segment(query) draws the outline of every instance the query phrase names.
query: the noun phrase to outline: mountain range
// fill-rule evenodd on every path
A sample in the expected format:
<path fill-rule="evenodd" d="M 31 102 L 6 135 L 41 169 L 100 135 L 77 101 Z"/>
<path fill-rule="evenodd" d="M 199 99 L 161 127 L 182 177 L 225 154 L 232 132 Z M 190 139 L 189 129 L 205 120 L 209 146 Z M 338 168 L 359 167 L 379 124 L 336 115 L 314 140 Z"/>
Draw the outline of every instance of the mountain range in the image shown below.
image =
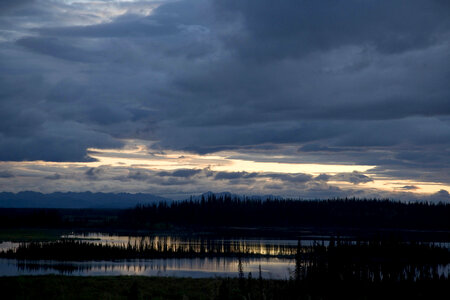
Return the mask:
<path fill-rule="evenodd" d="M 134 207 L 138 204 L 147 205 L 162 202 L 170 202 L 174 200 L 150 194 L 144 193 L 130 194 L 132 193 L 103 193 L 81 192 L 57 192 L 46 194 L 29 191 L 25 191 L 17 193 L 0 192 L 0 207 L 5 208 L 70 208 L 74 209 L 85 208 L 114 208 L 118 209 Z"/>
<path fill-rule="evenodd" d="M 170 203 L 174 200 L 152 194 L 144 193 L 112 193 L 72 192 L 57 192 L 45 194 L 44 193 L 29 191 L 23 191 L 18 193 L 4 192 L 0 192 L 0 208 L 57 208 L 70 209 L 93 208 L 97 209 L 102 208 L 122 209 L 134 207 L 139 204 L 146 205 L 162 202 Z M 199 195 L 191 196 L 190 199 L 195 200 L 199 200 L 203 197 L 206 199 L 214 194 L 217 198 L 224 197 L 228 197 L 242 199 L 262 200 L 271 199 L 281 199 L 281 197 L 272 195 L 267 195 L 259 196 L 255 195 L 251 196 L 245 196 L 226 192 L 214 193 L 210 191 Z"/>

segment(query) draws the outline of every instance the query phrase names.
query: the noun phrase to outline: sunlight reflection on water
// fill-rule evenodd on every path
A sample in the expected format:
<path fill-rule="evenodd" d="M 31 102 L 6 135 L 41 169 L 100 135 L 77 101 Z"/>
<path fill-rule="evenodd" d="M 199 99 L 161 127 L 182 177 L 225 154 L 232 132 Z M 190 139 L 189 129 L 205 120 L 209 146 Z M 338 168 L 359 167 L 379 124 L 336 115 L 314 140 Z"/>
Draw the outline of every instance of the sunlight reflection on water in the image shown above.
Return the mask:
<path fill-rule="evenodd" d="M 206 277 L 233 277 L 238 276 L 238 259 L 234 258 L 190 258 L 188 259 L 161 259 L 143 260 L 109 261 L 69 262 L 47 261 L 20 261 L 8 259 L 0 259 L 0 276 L 34 275 L 51 274 L 77 275 L 80 276 L 103 276 L 126 275 L 155 276 L 166 276 L 189 277 L 199 278 Z M 295 265 L 294 260 L 290 259 L 266 258 L 259 258 L 257 259 L 243 259 L 242 262 L 243 269 L 246 277 L 250 271 L 253 277 L 258 276 L 259 272 L 259 266 L 261 266 L 261 274 L 263 278 L 281 279 L 288 279 Z"/>
<path fill-rule="evenodd" d="M 255 257 L 242 259 L 243 270 L 246 277 L 251 271 L 253 278 L 258 277 L 260 265 L 262 278 L 286 279 L 293 275 L 295 267 L 295 261 L 292 257 L 296 252 L 298 240 L 249 238 L 237 239 L 176 236 L 141 236 L 111 235 L 99 233 L 85 233 L 83 234 L 71 234 L 60 237 L 66 239 L 78 239 L 84 242 L 108 245 L 147 245 L 163 252 L 168 249 L 176 252 L 177 249 L 208 253 L 209 251 L 220 250 L 216 253 L 241 254 L 249 254 L 264 255 L 264 257 Z M 209 257 L 207 258 L 177 258 L 155 259 L 142 259 L 107 261 L 23 261 L 11 259 L 0 259 L 0 276 L 56 274 L 84 276 L 101 276 L 130 275 L 192 277 L 196 278 L 207 277 L 233 277 L 238 276 L 238 257 Z M 311 246 L 315 243 L 329 245 L 328 236 L 317 236 L 300 241 L 303 246 Z M 0 251 L 18 248 L 19 243 L 7 241 L 0 243 Z M 437 265 L 437 273 L 448 277 L 450 265 Z M 436 243 L 442 247 L 450 248 L 449 243 Z"/>
<path fill-rule="evenodd" d="M 86 242 L 108 245 L 117 245 L 126 246 L 127 244 L 134 245 L 147 245 L 154 249 L 159 250 L 171 249 L 174 251 L 181 250 L 186 251 L 190 249 L 196 252 L 203 252 L 207 253 L 215 249 L 219 252 L 255 254 L 273 256 L 294 255 L 296 252 L 298 240 L 276 239 L 235 239 L 213 238 L 170 236 L 130 236 L 110 235 L 99 233 L 85 233 L 83 234 L 73 234 L 62 236 L 62 238 L 80 239 Z M 310 240 L 302 240 L 302 246 L 311 246 L 316 241 Z M 328 245 L 328 241 L 324 240 L 324 245 Z"/>

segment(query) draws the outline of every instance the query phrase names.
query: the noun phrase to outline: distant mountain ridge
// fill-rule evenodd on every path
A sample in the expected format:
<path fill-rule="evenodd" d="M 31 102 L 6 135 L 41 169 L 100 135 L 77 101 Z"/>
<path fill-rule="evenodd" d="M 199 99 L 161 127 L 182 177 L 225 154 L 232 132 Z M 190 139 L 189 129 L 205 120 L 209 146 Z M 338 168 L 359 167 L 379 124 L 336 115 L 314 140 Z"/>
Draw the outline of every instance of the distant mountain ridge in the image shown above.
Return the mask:
<path fill-rule="evenodd" d="M 192 200 L 201 200 L 202 196 L 206 199 L 214 195 L 216 198 L 220 198 L 227 197 L 236 198 L 241 200 L 245 199 L 258 200 L 264 200 L 271 199 L 269 200 L 280 199 L 284 199 L 283 197 L 274 195 L 241 195 L 228 192 L 222 192 L 216 193 L 209 191 L 200 195 L 192 196 L 191 197 Z"/>
<path fill-rule="evenodd" d="M 23 191 L 18 193 L 4 192 L 0 192 L 0 208 L 63 208 L 70 209 L 93 208 L 106 208 L 121 209 L 134 207 L 139 204 L 144 205 L 149 205 L 156 204 L 160 202 L 165 202 L 169 204 L 175 200 L 151 194 L 143 193 L 103 193 L 99 192 L 95 193 L 91 192 L 57 192 L 45 194 L 44 193 L 29 191 Z M 260 200 L 275 199 L 283 199 L 282 197 L 271 195 L 240 195 L 227 192 L 222 192 L 216 193 L 209 191 L 199 195 L 194 195 L 187 199 L 197 200 L 201 200 L 202 196 L 206 199 L 214 194 L 216 198 L 227 197 L 242 199 Z"/>
<path fill-rule="evenodd" d="M 84 208 L 115 208 L 120 209 L 133 207 L 139 204 L 147 205 L 162 202 L 170 203 L 174 200 L 151 194 L 141 193 L 134 194 L 128 193 L 103 193 L 81 192 L 57 192 L 46 194 L 38 192 L 25 191 L 17 193 L 0 192 L 0 208 L 71 208 L 75 209 Z"/>

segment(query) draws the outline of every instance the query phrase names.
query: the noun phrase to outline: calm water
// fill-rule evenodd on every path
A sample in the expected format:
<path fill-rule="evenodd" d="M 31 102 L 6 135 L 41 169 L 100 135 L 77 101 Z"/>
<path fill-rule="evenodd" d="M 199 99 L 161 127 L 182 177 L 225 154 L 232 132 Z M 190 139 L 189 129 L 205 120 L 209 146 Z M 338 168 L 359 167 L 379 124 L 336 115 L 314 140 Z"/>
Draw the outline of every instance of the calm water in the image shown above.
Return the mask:
<path fill-rule="evenodd" d="M 90 233 L 62 235 L 61 238 L 72 238 L 95 243 L 107 244 L 124 245 L 129 243 L 133 245 L 141 243 L 151 244 L 156 248 L 166 245 L 169 247 L 186 249 L 188 247 L 194 246 L 199 248 L 214 245 L 222 245 L 239 252 L 248 251 L 253 254 L 277 255 L 284 254 L 290 255 L 292 249 L 296 249 L 298 243 L 298 239 L 277 239 L 255 238 L 242 238 L 238 239 L 202 237 L 164 236 L 140 236 L 118 235 L 113 235 L 101 233 L 89 232 Z M 301 246 L 312 246 L 317 243 L 328 247 L 331 236 L 325 235 L 312 235 L 301 238 Z M 438 242 L 432 243 L 439 247 L 450 248 L 450 242 Z M 353 241 L 354 237 L 346 236 L 339 237 L 348 241 Z"/>
<path fill-rule="evenodd" d="M 173 236 L 131 236 L 109 235 L 98 233 L 89 233 L 85 234 L 74 234 L 62 236 L 64 238 L 70 238 L 81 239 L 86 242 L 96 243 L 106 245 L 119 245 L 126 246 L 127 244 L 136 245 L 147 245 L 154 249 L 162 251 L 169 249 L 176 251 L 179 249 L 184 251 L 191 250 L 198 252 L 208 252 L 214 249 L 220 252 L 235 253 L 258 254 L 270 256 L 295 255 L 297 247 L 297 240 L 252 239 L 234 239 L 191 237 Z M 310 240 L 303 245 L 309 244 Z"/>
<path fill-rule="evenodd" d="M 113 275 L 171 276 L 186 277 L 203 277 L 228 276 L 232 277 L 238 275 L 238 258 L 216 258 L 161 259 L 141 260 L 70 262 L 48 261 L 21 261 L 5 259 L 0 259 L 0 276 L 34 275 L 47 274 L 59 274 L 84 276 Z M 295 264 L 294 259 L 280 258 L 275 256 L 295 254 L 297 244 L 297 240 L 249 239 L 191 238 L 175 236 L 135 236 L 113 235 L 98 233 L 85 233 L 65 235 L 60 238 L 80 239 L 86 242 L 107 245 L 138 245 L 145 244 L 159 250 L 170 249 L 174 250 L 178 249 L 208 252 L 212 248 L 231 253 L 241 253 L 262 254 L 268 256 L 263 258 L 247 258 L 241 261 L 246 277 L 250 271 L 254 277 L 259 275 L 259 266 L 261 266 L 261 274 L 263 278 L 284 279 L 289 278 Z M 18 248 L 19 243 L 3 242 L 0 246 L 0 251 Z M 311 243 L 305 241 L 305 245 Z"/>
<path fill-rule="evenodd" d="M 239 260 L 235 258 L 192 258 L 188 259 L 162 259 L 107 261 L 87 261 L 83 262 L 75 261 L 47 261 L 43 260 L 37 261 L 23 261 L 11 259 L 0 259 L 0 276 L 39 275 L 51 274 L 83 276 L 109 276 L 128 275 L 151 276 L 167 276 L 200 278 L 223 277 L 237 277 L 239 268 Z M 251 272 L 254 279 L 259 276 L 259 269 L 261 266 L 261 277 L 269 279 L 287 279 L 292 276 L 295 266 L 295 261 L 291 259 L 267 258 L 248 258 L 241 261 L 245 277 Z M 424 267 L 407 265 L 404 266 L 403 272 L 414 273 L 419 276 L 420 272 L 435 273 L 448 277 L 450 273 L 450 264 L 442 265 Z M 383 277 L 382 272 L 379 277 Z"/>
<path fill-rule="evenodd" d="M 6 259 L 0 259 L 0 276 L 36 275 L 51 274 L 56 274 L 86 276 L 103 276 L 126 275 L 155 276 L 168 276 L 202 278 L 207 277 L 234 277 L 238 276 L 238 259 L 230 258 L 194 258 L 190 259 L 160 259 L 144 260 L 110 261 L 68 262 L 46 261 L 21 261 Z M 259 273 L 259 266 L 261 266 L 261 274 L 263 278 L 282 279 L 288 279 L 295 265 L 294 260 L 289 259 L 267 258 L 260 259 L 248 259 L 242 260 L 243 270 L 246 276 L 251 272 L 253 277 L 257 277 Z"/>
<path fill-rule="evenodd" d="M 20 261 L 12 259 L 0 259 L 0 276 L 55 274 L 86 276 L 136 275 L 147 276 L 207 277 L 233 277 L 238 276 L 238 269 L 239 259 L 230 257 L 215 257 L 213 258 L 184 258 L 108 261 L 63 262 L 59 261 Z M 63 236 L 61 238 L 80 239 L 86 242 L 107 245 L 150 245 L 155 249 L 163 251 L 169 249 L 175 250 L 179 249 L 208 252 L 214 249 L 227 253 L 261 254 L 266 257 L 254 258 L 245 258 L 241 262 L 246 277 L 250 271 L 255 279 L 259 274 L 259 269 L 261 265 L 261 274 L 263 278 L 282 279 L 289 278 L 295 267 L 294 259 L 282 257 L 295 254 L 297 246 L 297 240 L 275 239 L 233 239 L 169 236 L 144 236 L 146 237 L 113 235 L 97 233 L 86 233 L 84 234 L 72 234 Z M 327 237 L 312 237 L 301 242 L 303 246 L 310 246 L 317 242 L 321 244 L 328 245 Z M 2 242 L 0 246 L 0 251 L 18 248 L 19 243 Z M 437 272 L 448 277 L 450 265 L 437 266 Z M 440 244 L 440 246 L 450 248 L 448 243 Z"/>
<path fill-rule="evenodd" d="M 181 250 L 186 251 L 203 252 L 207 253 L 214 250 L 221 253 L 225 252 L 230 254 L 235 253 L 258 254 L 269 256 L 286 256 L 295 254 L 297 247 L 297 240 L 252 239 L 232 239 L 210 238 L 192 238 L 176 236 L 132 236 L 110 235 L 99 233 L 87 233 L 83 234 L 72 234 L 60 236 L 61 238 L 68 239 L 78 239 L 84 242 L 105 245 L 125 246 L 129 244 L 134 246 L 139 245 L 146 245 L 156 250 L 163 251 L 169 249 L 173 251 Z M 2 242 L 0 245 L 0 251 L 4 251 L 17 248 L 20 243 L 8 242 Z M 312 245 L 312 240 L 302 241 L 302 245 Z M 326 246 L 329 243 L 325 240 L 324 242 Z"/>

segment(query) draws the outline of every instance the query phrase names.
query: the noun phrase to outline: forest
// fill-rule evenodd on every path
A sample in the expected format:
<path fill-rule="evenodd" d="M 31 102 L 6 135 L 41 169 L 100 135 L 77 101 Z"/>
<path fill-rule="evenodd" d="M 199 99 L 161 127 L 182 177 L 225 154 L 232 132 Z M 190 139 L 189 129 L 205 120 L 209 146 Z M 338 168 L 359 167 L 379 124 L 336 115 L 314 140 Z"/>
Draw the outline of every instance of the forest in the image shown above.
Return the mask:
<path fill-rule="evenodd" d="M 294 229 L 302 227 L 321 228 L 357 228 L 361 230 L 380 229 L 445 231 L 450 229 L 450 203 L 435 203 L 419 202 L 407 203 L 388 200 L 364 199 L 298 200 L 294 199 L 272 200 L 274 199 L 258 200 L 224 196 L 218 197 L 212 195 L 195 200 L 191 199 L 181 201 L 175 201 L 170 203 L 162 202 L 150 205 L 139 205 L 130 209 L 26 209 L 0 208 L 0 228 L 34 227 L 43 228 L 96 228 L 106 230 L 122 229 L 137 230 L 152 230 L 160 228 L 166 229 L 175 227 L 192 228 L 204 227 L 220 229 L 227 226 L 229 231 L 236 227 L 273 227 Z"/>
<path fill-rule="evenodd" d="M 347 199 L 318 200 L 270 199 L 263 200 L 245 199 L 227 196 L 218 197 L 212 195 L 207 198 L 203 197 L 199 200 L 189 200 L 171 203 L 170 205 L 163 202 L 156 204 L 144 206 L 138 206 L 133 209 L 126 210 L 120 215 L 118 222 L 137 227 L 158 223 L 168 223 L 180 225 L 219 226 L 270 226 L 293 227 L 300 226 L 339 227 L 424 229 L 436 230 L 441 229 L 450 229 L 450 204 L 410 203 L 405 203 L 387 200 Z"/>
<path fill-rule="evenodd" d="M 450 227 L 450 205 L 443 203 L 407 203 L 388 200 L 364 199 L 335 199 L 316 201 L 292 199 L 269 199 L 261 200 L 211 195 L 203 198 L 138 206 L 128 209 L 0 209 L 0 241 L 14 241 L 18 246 L 0 252 L 0 261 L 10 262 L 19 274 L 55 274 L 72 276 L 34 276 L 0 277 L 0 287 L 8 298 L 76 299 L 80 297 L 86 299 L 315 299 L 335 299 L 340 296 L 349 299 L 431 299 L 444 294 L 449 284 L 448 270 L 450 255 L 448 246 Z M 143 277 L 85 277 L 76 275 L 97 272 L 96 262 L 100 262 L 108 269 L 107 265 L 125 261 L 132 265 L 151 260 L 212 260 L 226 258 L 228 263 L 238 265 L 237 272 L 227 277 L 193 279 L 189 278 Z M 258 272 L 243 272 L 252 260 L 290 261 L 289 277 L 275 280 L 261 275 L 261 264 Z M 102 232 L 107 236 L 116 237 L 120 234 L 134 236 L 124 243 L 106 243 L 100 239 L 83 237 L 83 232 Z M 254 248 L 251 243 L 240 243 L 244 238 L 259 244 L 264 238 L 277 240 L 279 244 L 267 244 Z M 64 235 L 78 231 L 80 237 L 71 238 Z M 174 236 L 180 236 L 185 243 L 174 243 Z M 290 244 L 282 244 L 283 239 L 294 241 Z"/>

